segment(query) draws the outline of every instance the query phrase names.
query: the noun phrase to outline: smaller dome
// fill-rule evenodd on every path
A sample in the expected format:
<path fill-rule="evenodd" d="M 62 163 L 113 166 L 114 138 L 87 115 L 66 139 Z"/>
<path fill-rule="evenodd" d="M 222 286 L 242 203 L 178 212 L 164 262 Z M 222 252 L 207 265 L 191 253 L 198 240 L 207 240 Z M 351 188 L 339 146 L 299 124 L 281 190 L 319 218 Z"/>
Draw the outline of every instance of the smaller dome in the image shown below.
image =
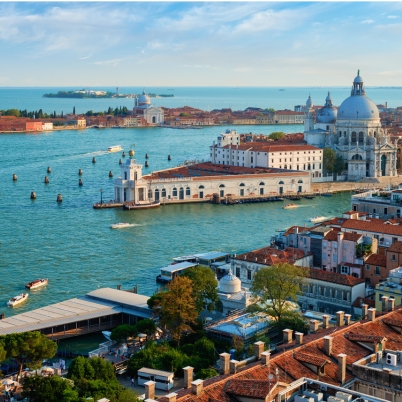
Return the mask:
<path fill-rule="evenodd" d="M 313 105 L 313 103 L 311 99 L 311 98 L 310 94 L 306 102 L 306 106 L 309 108 L 311 108 Z"/>
<path fill-rule="evenodd" d="M 221 278 L 218 286 L 220 291 L 224 293 L 236 293 L 241 291 L 241 280 L 234 275 L 233 274 L 230 268 L 228 274 Z"/>
<path fill-rule="evenodd" d="M 146 95 L 145 91 L 144 90 L 142 94 L 138 99 L 138 104 L 139 106 L 144 105 L 151 104 L 150 97 Z"/>
<path fill-rule="evenodd" d="M 354 83 L 363 83 L 363 79 L 362 78 L 359 74 L 359 71 L 358 74 L 355 78 L 354 81 Z"/>

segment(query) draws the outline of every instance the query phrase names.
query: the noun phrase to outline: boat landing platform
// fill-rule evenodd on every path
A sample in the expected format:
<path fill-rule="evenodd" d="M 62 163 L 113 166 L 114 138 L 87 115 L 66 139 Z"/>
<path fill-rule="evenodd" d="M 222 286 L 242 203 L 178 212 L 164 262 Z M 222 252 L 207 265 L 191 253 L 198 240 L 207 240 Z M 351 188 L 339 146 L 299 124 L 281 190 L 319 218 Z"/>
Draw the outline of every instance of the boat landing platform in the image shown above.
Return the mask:
<path fill-rule="evenodd" d="M 123 204 L 121 203 L 108 202 L 104 203 L 97 203 L 93 204 L 93 208 L 96 209 L 116 208 L 120 208 L 123 207 Z"/>

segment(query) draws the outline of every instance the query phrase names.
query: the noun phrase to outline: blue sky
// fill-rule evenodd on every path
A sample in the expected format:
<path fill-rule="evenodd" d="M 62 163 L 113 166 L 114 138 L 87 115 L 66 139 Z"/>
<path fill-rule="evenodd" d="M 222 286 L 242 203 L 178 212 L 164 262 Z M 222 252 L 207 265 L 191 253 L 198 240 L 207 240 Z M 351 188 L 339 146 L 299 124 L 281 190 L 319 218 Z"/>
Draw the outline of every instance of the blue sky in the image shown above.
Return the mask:
<path fill-rule="evenodd" d="M 367 86 L 402 86 L 402 2 L 163 2 L 76 2 L 70 3 L 44 2 L 0 2 L 0 86 L 116 86 L 339 86 L 349 86 L 359 68 Z"/>

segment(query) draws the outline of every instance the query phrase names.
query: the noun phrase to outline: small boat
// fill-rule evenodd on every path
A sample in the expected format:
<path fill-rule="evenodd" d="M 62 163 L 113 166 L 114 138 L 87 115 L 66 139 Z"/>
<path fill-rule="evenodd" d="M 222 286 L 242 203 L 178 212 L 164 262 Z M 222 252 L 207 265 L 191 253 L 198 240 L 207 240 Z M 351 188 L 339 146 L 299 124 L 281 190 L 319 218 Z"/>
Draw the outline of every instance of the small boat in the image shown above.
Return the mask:
<path fill-rule="evenodd" d="M 327 197 L 331 197 L 334 195 L 332 193 L 328 192 L 324 193 L 323 192 L 322 196 Z"/>
<path fill-rule="evenodd" d="M 313 199 L 316 197 L 313 195 L 305 195 L 304 198 L 309 199 Z"/>
<path fill-rule="evenodd" d="M 284 198 L 282 197 L 278 197 L 277 196 L 276 201 L 284 201 Z"/>
<path fill-rule="evenodd" d="M 311 222 L 315 223 L 322 222 L 328 219 L 326 218 L 328 217 L 322 216 L 318 216 L 311 218 L 310 221 Z"/>
<path fill-rule="evenodd" d="M 126 222 L 122 222 L 120 223 L 115 223 L 110 225 L 111 228 L 114 229 L 119 229 L 129 227 L 132 225 Z"/>
<path fill-rule="evenodd" d="M 107 148 L 107 152 L 117 152 L 122 150 L 122 147 L 119 145 L 114 145 L 116 146 L 112 146 Z"/>
<path fill-rule="evenodd" d="M 30 290 L 38 289 L 39 288 L 47 285 L 48 284 L 48 280 L 47 278 L 45 279 L 38 279 L 28 283 L 28 284 L 25 285 L 26 288 Z"/>
<path fill-rule="evenodd" d="M 284 209 L 291 209 L 298 208 L 298 205 L 294 204 L 287 204 L 282 207 Z"/>
<path fill-rule="evenodd" d="M 7 306 L 12 307 L 14 307 L 22 303 L 27 300 L 28 296 L 28 293 L 21 293 L 21 294 L 17 296 L 12 298 L 7 302 Z"/>
<path fill-rule="evenodd" d="M 109 341 L 111 341 L 111 331 L 102 331 L 103 336 Z"/>
<path fill-rule="evenodd" d="M 127 202 L 126 201 L 123 205 L 123 209 L 126 210 L 139 210 L 144 209 L 155 208 L 160 206 L 160 201 L 158 200 L 159 201 L 147 202 L 148 201 L 138 202 L 136 203 L 135 201 Z"/>

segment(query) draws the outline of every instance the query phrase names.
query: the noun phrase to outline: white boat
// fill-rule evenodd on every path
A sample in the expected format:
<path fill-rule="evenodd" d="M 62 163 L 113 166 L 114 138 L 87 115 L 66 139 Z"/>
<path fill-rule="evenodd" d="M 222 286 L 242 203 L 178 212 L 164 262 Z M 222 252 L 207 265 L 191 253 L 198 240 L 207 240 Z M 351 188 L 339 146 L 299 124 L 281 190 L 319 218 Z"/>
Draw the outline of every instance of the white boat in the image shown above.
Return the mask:
<path fill-rule="evenodd" d="M 315 223 L 322 222 L 328 219 L 326 218 L 328 217 L 322 216 L 318 216 L 311 218 L 310 221 L 311 222 Z"/>
<path fill-rule="evenodd" d="M 27 300 L 28 296 L 28 293 L 21 293 L 21 294 L 15 297 L 10 299 L 7 303 L 7 306 L 12 307 L 14 307 L 22 303 Z"/>
<path fill-rule="evenodd" d="M 102 331 L 103 336 L 108 340 L 110 341 L 111 340 L 110 335 L 111 337 L 111 331 Z"/>
<path fill-rule="evenodd" d="M 291 209 L 298 208 L 298 205 L 294 204 L 287 204 L 282 207 L 284 209 Z"/>
<path fill-rule="evenodd" d="M 121 145 L 117 145 L 109 147 L 107 149 L 108 152 L 117 152 L 122 150 L 122 149 Z"/>
<path fill-rule="evenodd" d="M 37 289 L 41 287 L 46 286 L 48 283 L 48 279 L 46 278 L 42 279 L 37 279 L 33 281 L 28 283 L 29 284 L 25 285 L 26 288 L 32 290 Z"/>
<path fill-rule="evenodd" d="M 123 222 L 119 223 L 115 223 L 110 225 L 111 228 L 114 229 L 119 229 L 128 227 L 132 226 L 128 223 L 126 222 Z"/>

